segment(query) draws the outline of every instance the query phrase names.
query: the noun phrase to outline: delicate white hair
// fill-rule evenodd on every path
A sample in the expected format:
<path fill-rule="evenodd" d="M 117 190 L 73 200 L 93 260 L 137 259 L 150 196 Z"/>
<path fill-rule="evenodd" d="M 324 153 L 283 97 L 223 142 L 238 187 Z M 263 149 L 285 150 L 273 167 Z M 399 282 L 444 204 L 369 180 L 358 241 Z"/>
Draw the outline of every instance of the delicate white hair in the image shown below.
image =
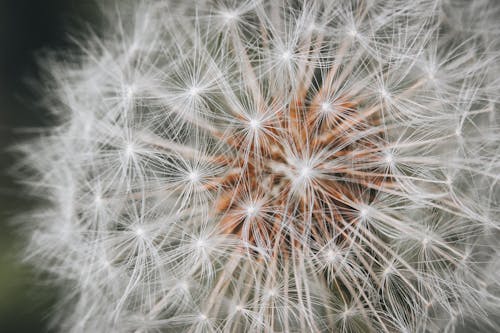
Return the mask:
<path fill-rule="evenodd" d="M 44 103 L 58 121 L 46 134 L 19 146 L 26 171 L 22 176 L 30 192 L 47 203 L 22 219 L 31 236 L 25 257 L 61 286 L 61 307 L 54 310 L 54 323 L 63 332 L 452 332 L 465 325 L 490 332 L 500 328 L 490 315 L 499 312 L 499 215 L 500 133 L 498 113 L 500 90 L 500 5 L 497 1 L 399 0 L 269 0 L 141 1 L 104 8 L 108 23 L 104 30 L 75 40 L 76 46 L 45 60 Z"/>

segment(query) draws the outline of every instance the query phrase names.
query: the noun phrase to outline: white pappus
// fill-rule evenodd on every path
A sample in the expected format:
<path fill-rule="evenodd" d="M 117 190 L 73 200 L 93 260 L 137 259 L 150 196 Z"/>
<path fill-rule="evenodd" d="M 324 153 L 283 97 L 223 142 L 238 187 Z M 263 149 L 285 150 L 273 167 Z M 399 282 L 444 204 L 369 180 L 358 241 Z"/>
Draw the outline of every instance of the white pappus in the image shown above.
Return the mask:
<path fill-rule="evenodd" d="M 54 310 L 54 325 L 66 332 L 454 332 L 464 328 L 488 332 L 500 330 L 497 317 L 500 305 L 499 267 L 500 131 L 498 115 L 500 88 L 500 4 L 495 1 L 407 0 L 260 0 L 140 1 L 103 7 L 108 23 L 103 31 L 75 39 L 75 46 L 44 60 L 46 107 L 58 121 L 45 135 L 17 146 L 22 155 L 23 179 L 30 194 L 45 199 L 45 206 L 19 218 L 30 235 L 26 258 L 61 286 L 61 307 Z"/>

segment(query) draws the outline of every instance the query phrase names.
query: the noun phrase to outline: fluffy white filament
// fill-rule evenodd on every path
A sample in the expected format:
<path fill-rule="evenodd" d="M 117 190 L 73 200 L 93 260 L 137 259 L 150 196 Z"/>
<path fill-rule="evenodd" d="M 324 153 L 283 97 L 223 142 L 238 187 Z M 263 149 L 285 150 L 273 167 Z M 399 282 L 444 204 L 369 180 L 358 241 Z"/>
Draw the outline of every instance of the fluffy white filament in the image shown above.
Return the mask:
<path fill-rule="evenodd" d="M 31 235 L 27 258 L 41 269 L 50 273 L 64 290 L 54 322 L 63 332 L 452 332 L 469 322 L 473 330 L 500 331 L 491 314 L 499 312 L 499 269 L 500 129 L 498 115 L 500 84 L 499 4 L 495 1 L 393 0 L 255 0 L 187 1 L 183 4 L 144 0 L 132 5 L 121 4 L 106 12 L 111 26 L 98 37 L 90 37 L 64 55 L 68 61 L 46 60 L 47 107 L 60 121 L 48 134 L 20 147 L 30 174 L 25 178 L 32 193 L 49 202 L 25 219 Z"/>

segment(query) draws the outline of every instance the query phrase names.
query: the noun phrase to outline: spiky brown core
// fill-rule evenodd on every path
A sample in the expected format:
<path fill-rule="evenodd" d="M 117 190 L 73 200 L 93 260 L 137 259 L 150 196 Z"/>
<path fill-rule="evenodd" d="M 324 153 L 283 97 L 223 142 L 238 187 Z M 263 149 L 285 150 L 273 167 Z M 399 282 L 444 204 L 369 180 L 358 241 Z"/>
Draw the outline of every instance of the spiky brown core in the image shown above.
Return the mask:
<path fill-rule="evenodd" d="M 258 135 L 250 140 L 239 132 L 232 135 L 231 144 L 239 153 L 229 169 L 238 171 L 226 174 L 222 180 L 215 209 L 222 217 L 220 222 L 226 233 L 235 234 L 251 245 L 286 254 L 292 247 L 303 247 L 304 240 L 321 244 L 333 240 L 340 243 L 346 239 L 350 229 L 362 216 L 360 207 L 371 202 L 379 189 L 390 185 L 386 169 L 381 171 L 382 151 L 382 137 L 375 127 L 377 120 L 372 110 L 361 110 L 352 102 L 338 101 L 331 105 L 320 102 L 325 99 L 319 93 L 311 99 L 301 98 L 289 104 L 285 111 L 276 113 L 275 119 L 259 124 Z"/>

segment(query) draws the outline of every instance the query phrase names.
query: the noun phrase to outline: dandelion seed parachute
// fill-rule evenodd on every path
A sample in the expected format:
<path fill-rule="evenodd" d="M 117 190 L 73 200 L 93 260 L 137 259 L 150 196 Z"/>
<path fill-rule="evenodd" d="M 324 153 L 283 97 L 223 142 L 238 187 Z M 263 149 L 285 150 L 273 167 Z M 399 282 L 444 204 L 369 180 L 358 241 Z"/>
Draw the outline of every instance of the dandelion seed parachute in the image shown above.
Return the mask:
<path fill-rule="evenodd" d="M 500 330 L 491 314 L 499 310 L 499 222 L 498 218 L 500 133 L 498 120 L 500 25 L 496 21 L 500 8 L 494 1 L 353 1 L 349 0 L 273 1 L 205 1 L 177 4 L 167 1 L 141 1 L 133 5 L 120 4 L 106 11 L 110 24 L 103 34 L 78 41 L 78 51 L 67 52 L 65 63 L 47 58 L 47 107 L 59 120 L 59 124 L 37 140 L 19 146 L 29 175 L 24 176 L 32 194 L 45 198 L 49 203 L 23 220 L 32 234 L 26 257 L 64 288 L 61 307 L 54 316 L 54 324 L 65 332 L 450 332 L 470 324 L 476 330 Z"/>

